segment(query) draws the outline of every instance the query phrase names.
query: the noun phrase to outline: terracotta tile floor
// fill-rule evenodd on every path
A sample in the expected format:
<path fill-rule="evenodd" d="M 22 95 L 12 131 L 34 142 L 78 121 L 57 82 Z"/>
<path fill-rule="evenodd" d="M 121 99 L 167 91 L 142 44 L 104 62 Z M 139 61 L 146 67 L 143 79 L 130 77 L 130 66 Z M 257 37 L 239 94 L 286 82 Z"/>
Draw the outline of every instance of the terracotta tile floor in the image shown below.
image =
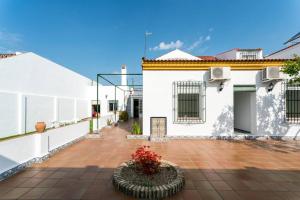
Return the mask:
<path fill-rule="evenodd" d="M 121 163 L 129 159 L 132 152 L 141 145 L 150 144 L 153 149 L 162 155 L 164 159 L 179 164 L 185 173 L 186 183 L 185 189 L 171 199 L 189 200 L 198 199 L 252 200 L 267 199 L 275 200 L 279 199 L 290 200 L 300 199 L 300 143 L 295 142 L 251 141 L 236 142 L 209 140 L 175 140 L 163 143 L 151 143 L 139 140 L 126 140 L 125 135 L 127 134 L 125 125 L 118 127 L 104 130 L 102 139 L 87 139 L 80 142 L 63 150 L 41 164 L 37 164 L 0 183 L 0 199 L 131 199 L 113 189 L 111 182 L 112 171 Z"/>

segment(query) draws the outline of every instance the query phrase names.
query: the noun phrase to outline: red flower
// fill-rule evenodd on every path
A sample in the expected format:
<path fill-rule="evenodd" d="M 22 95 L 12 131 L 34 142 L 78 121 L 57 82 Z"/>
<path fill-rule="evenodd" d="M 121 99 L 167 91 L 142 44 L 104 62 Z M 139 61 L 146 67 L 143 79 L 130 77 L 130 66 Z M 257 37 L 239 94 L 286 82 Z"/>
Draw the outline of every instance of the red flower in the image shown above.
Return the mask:
<path fill-rule="evenodd" d="M 132 158 L 138 167 L 138 169 L 142 171 L 144 174 L 151 175 L 157 173 L 160 165 L 161 164 L 160 159 L 161 161 L 161 156 L 158 155 L 154 152 L 150 150 L 150 146 L 145 146 L 145 145 L 143 146 L 138 148 L 134 154 L 132 154 Z"/>

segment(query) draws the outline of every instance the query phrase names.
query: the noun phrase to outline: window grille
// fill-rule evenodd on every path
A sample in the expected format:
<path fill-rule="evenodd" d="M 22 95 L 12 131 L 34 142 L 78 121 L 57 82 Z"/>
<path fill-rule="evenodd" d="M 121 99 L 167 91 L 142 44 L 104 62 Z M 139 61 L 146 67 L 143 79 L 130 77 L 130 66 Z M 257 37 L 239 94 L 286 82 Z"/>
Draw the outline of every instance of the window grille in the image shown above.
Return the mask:
<path fill-rule="evenodd" d="M 259 57 L 259 53 L 255 51 L 241 51 L 240 54 L 240 58 L 243 59 L 251 60 L 254 59 L 258 59 Z"/>
<path fill-rule="evenodd" d="M 300 123 L 300 83 L 294 84 L 296 83 L 290 83 L 286 82 L 285 84 L 284 82 L 285 108 L 285 119 L 287 122 L 294 123 Z"/>
<path fill-rule="evenodd" d="M 118 109 L 118 100 L 114 101 L 116 100 L 109 100 L 108 105 L 108 111 L 111 112 L 119 110 Z"/>
<path fill-rule="evenodd" d="M 206 107 L 205 95 L 206 89 L 205 82 L 195 81 L 180 81 L 176 82 L 173 82 L 173 123 L 204 123 L 206 116 Z"/>

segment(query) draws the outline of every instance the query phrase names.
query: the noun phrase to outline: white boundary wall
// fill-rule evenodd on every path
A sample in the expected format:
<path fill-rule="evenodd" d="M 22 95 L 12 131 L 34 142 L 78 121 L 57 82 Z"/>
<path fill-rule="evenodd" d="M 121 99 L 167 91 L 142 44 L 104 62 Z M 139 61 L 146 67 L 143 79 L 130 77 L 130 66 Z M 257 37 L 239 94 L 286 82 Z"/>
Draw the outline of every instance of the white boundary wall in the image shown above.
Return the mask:
<path fill-rule="evenodd" d="M 49 154 L 49 152 L 55 149 L 79 138 L 83 136 L 88 133 L 89 129 L 89 121 L 79 122 L 79 123 L 46 131 L 46 132 L 39 134 L 35 134 L 22 136 L 14 139 L 10 139 L 5 141 L 0 142 L 0 174 L 19 165 L 31 160 L 35 158 L 40 158 Z"/>
<path fill-rule="evenodd" d="M 53 121 L 66 122 L 74 122 L 91 116 L 90 96 L 89 89 L 91 84 L 91 80 L 55 63 L 33 53 L 24 53 L 10 58 L 0 59 L 0 137 L 6 137 L 11 135 L 20 134 L 27 132 L 31 132 L 35 130 L 35 123 L 38 121 L 46 121 L 47 127 L 51 127 Z"/>

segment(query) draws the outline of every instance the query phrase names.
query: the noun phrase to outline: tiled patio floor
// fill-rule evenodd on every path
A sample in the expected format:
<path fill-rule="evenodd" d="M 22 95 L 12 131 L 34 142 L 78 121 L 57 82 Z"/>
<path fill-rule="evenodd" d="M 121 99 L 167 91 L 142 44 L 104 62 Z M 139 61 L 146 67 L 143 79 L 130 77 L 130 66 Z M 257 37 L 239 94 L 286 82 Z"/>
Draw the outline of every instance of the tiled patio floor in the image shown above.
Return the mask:
<path fill-rule="evenodd" d="M 175 140 L 164 143 L 151 143 L 144 141 L 125 140 L 126 131 L 120 127 L 105 130 L 103 139 L 87 139 L 63 150 L 44 162 L 36 165 L 0 183 L 0 199 L 114 199 L 131 199 L 119 192 L 115 191 L 111 183 L 111 176 L 115 167 L 129 159 L 132 152 L 139 146 L 145 144 L 150 144 L 153 149 L 161 154 L 165 159 L 178 164 L 184 169 L 186 178 L 186 185 L 184 190 L 172 198 L 188 200 L 199 199 L 224 199 L 229 200 L 244 199 L 251 200 L 265 199 L 275 200 L 282 199 L 293 200 L 300 199 L 300 143 L 270 142 L 236 142 L 208 140 Z"/>

